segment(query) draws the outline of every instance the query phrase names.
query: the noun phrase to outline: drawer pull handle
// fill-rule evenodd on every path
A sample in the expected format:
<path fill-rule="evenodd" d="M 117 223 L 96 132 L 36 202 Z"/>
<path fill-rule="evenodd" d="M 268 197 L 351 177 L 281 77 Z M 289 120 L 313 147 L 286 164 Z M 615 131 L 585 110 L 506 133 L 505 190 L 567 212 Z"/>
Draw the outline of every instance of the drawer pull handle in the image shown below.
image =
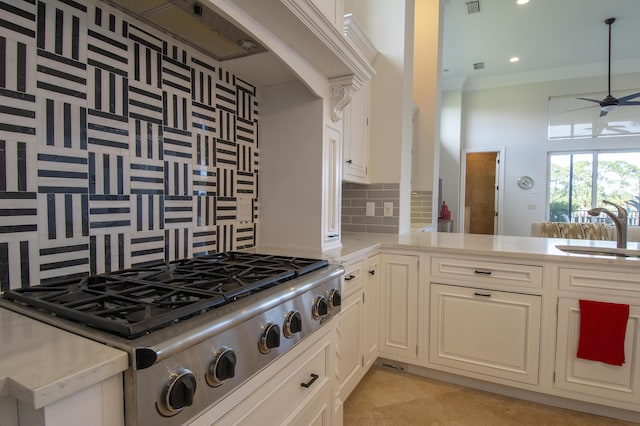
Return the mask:
<path fill-rule="evenodd" d="M 350 281 L 354 279 L 355 277 L 356 279 L 356 275 L 352 274 L 349 275 L 344 278 L 345 281 Z"/>
<path fill-rule="evenodd" d="M 491 296 L 491 294 L 485 293 L 474 292 L 474 295 L 480 297 L 486 297 L 490 298 Z"/>
<path fill-rule="evenodd" d="M 305 382 L 301 383 L 301 386 L 305 388 L 309 388 L 319 377 L 319 376 L 315 374 L 311 374 L 311 378 L 308 382 L 304 383 Z"/>
<path fill-rule="evenodd" d="M 483 270 L 477 270 L 477 268 L 474 272 L 475 274 L 480 275 L 484 275 L 488 276 L 491 275 L 492 272 L 491 271 Z"/>
<path fill-rule="evenodd" d="M 375 270 L 370 270 L 368 271 L 369 275 L 374 276 L 375 274 Z"/>

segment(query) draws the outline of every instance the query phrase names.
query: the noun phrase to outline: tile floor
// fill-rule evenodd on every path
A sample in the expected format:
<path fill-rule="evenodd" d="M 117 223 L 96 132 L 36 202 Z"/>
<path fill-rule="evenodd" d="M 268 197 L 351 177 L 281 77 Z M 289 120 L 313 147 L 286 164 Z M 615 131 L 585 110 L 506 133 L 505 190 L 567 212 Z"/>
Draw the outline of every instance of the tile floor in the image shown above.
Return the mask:
<path fill-rule="evenodd" d="M 344 407 L 344 426 L 392 426 L 414 425 L 437 426 L 493 426 L 516 425 L 521 426 L 534 425 L 617 426 L 638 424 L 609 418 L 543 405 L 446 383 L 384 368 L 374 365 L 346 401 Z"/>

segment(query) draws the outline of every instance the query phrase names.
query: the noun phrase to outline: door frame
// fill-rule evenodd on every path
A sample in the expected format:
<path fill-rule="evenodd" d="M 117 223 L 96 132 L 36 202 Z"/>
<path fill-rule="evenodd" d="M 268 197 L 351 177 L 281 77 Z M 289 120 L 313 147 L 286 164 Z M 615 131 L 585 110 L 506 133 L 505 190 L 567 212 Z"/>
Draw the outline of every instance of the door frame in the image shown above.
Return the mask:
<path fill-rule="evenodd" d="M 461 176 L 460 181 L 460 192 L 458 220 L 460 232 L 464 234 L 466 183 L 466 160 L 467 154 L 475 153 L 492 152 L 498 153 L 499 161 L 497 168 L 496 184 L 498 185 L 498 191 L 496 191 L 496 200 L 498 214 L 497 219 L 497 233 L 494 235 L 502 235 L 503 229 L 504 195 L 505 187 L 504 183 L 505 169 L 505 154 L 506 148 L 503 146 L 499 147 L 466 148 L 461 151 L 461 157 L 460 162 L 461 166 L 460 171 Z M 495 224 L 493 229 L 496 229 Z"/>

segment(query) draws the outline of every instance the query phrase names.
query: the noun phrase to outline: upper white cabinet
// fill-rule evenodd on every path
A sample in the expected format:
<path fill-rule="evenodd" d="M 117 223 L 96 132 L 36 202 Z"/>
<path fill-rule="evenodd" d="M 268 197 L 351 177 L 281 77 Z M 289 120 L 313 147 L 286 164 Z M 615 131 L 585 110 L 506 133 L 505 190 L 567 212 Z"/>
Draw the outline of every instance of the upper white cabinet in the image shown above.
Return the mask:
<path fill-rule="evenodd" d="M 415 362 L 418 357 L 417 353 L 418 313 L 418 275 L 419 255 L 394 254 L 382 253 L 380 260 L 381 280 L 379 338 L 379 352 L 382 357 L 400 361 Z"/>
<path fill-rule="evenodd" d="M 343 113 L 344 134 L 343 181 L 361 183 L 369 183 L 369 177 L 368 173 L 369 163 L 369 129 L 370 107 L 370 90 L 371 86 L 370 82 L 366 82 L 359 91 L 352 96 L 351 101 L 346 107 Z"/>
<path fill-rule="evenodd" d="M 336 29 L 341 30 L 343 26 L 344 20 L 344 0 L 311 0 L 312 3 L 317 7 L 321 14 L 325 16 L 326 19 L 333 23 Z"/>
<path fill-rule="evenodd" d="M 344 109 L 343 114 L 344 138 L 343 177 L 344 181 L 359 183 L 369 183 L 370 112 L 371 108 L 371 81 L 362 81 L 362 86 L 351 96 L 351 100 Z M 349 43 L 367 63 L 373 64 L 378 52 L 356 20 L 352 15 L 348 14 L 344 18 L 344 33 Z"/>
<path fill-rule="evenodd" d="M 341 212 L 341 167 L 342 149 L 341 132 L 330 126 L 326 126 L 325 130 L 323 172 L 323 212 L 322 235 L 323 240 L 322 249 L 325 250 L 340 246 Z"/>

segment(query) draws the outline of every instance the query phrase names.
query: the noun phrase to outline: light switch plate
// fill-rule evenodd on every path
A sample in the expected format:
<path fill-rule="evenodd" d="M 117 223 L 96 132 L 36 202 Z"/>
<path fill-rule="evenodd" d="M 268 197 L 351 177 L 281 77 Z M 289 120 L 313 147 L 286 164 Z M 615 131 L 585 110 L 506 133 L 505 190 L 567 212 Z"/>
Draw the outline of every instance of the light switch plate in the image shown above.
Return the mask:
<path fill-rule="evenodd" d="M 375 216 L 375 202 L 366 202 L 366 216 Z"/>
<path fill-rule="evenodd" d="M 384 202 L 384 216 L 388 217 L 393 216 L 393 202 Z"/>

